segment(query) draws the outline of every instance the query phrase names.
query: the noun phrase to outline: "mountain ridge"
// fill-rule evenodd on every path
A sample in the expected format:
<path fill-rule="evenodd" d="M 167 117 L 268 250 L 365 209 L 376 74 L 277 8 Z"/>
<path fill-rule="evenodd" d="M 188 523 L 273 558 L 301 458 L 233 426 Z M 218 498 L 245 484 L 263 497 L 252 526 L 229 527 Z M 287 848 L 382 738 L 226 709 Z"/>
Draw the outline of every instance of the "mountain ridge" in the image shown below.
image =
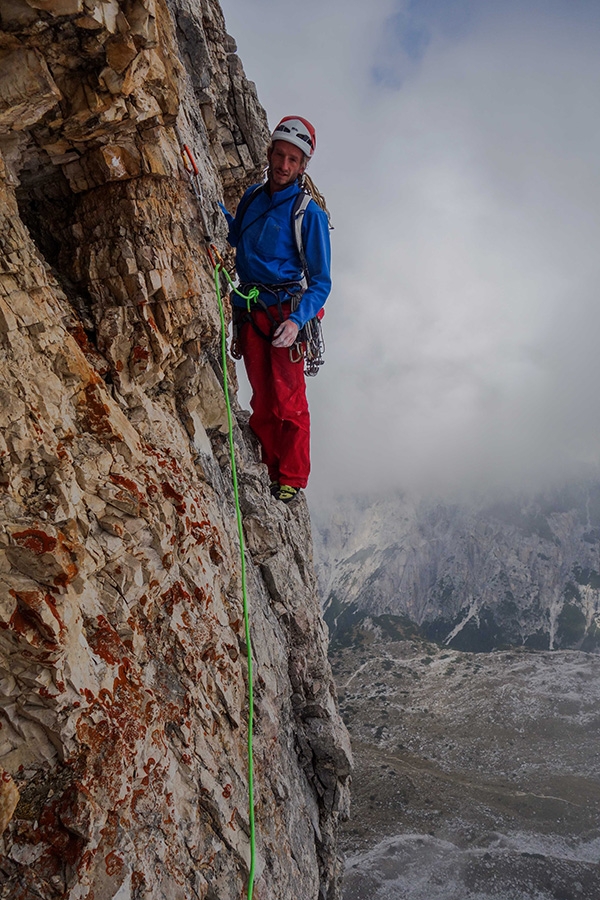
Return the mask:
<path fill-rule="evenodd" d="M 534 649 L 572 648 L 596 651 L 600 646 L 600 485 L 594 484 L 572 486 L 527 498 L 455 503 L 415 500 L 399 492 L 391 497 L 342 501 L 317 517 L 316 546 L 326 619 L 335 640 L 340 617 L 405 616 L 420 628 L 424 636 L 461 650 L 488 650 L 511 646 L 525 646 Z"/>

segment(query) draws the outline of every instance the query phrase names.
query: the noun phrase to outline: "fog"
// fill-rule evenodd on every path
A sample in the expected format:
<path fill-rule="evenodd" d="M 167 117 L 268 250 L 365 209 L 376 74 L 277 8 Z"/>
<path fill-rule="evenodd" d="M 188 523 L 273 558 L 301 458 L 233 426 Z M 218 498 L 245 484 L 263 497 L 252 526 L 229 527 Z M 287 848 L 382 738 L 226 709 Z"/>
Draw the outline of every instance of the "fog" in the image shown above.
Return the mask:
<path fill-rule="evenodd" d="M 324 0 L 290 4 L 274 0 L 221 0 L 229 32 L 235 37 L 244 66 L 274 126 L 283 114 L 300 114 L 317 127 L 317 151 L 309 171 L 327 199 L 333 222 L 334 287 L 325 313 L 326 366 L 308 383 L 313 426 L 313 470 L 308 496 L 391 487 L 447 494 L 470 488 L 538 488 L 567 479 L 598 476 L 600 453 L 600 354 L 597 349 L 600 320 L 600 5 L 582 0 L 505 2 L 434 0 L 415 2 Z"/>

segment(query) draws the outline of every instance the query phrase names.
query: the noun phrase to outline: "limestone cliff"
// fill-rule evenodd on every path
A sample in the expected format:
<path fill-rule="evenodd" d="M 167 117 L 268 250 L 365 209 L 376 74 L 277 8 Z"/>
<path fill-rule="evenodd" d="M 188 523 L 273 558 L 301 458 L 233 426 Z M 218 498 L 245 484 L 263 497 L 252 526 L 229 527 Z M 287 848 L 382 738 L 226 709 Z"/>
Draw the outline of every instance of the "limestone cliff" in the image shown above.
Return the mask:
<path fill-rule="evenodd" d="M 265 116 L 243 71 L 215 0 L 0 0 L 0 767 L 0 826 L 3 830 L 0 896 L 14 898 L 157 898 L 242 898 L 249 861 L 247 782 L 247 655 L 242 618 L 239 563 L 219 357 L 219 320 L 204 237 L 208 231 L 223 250 L 223 229 L 214 202 L 223 196 L 232 205 L 260 169 L 268 136 Z M 347 809 L 350 750 L 338 712 L 313 571 L 309 516 L 303 499 L 286 508 L 272 499 L 243 413 L 236 407 L 235 436 L 246 540 L 255 673 L 255 779 L 258 859 L 255 897 L 306 900 L 338 897 L 337 824 Z M 200 171 L 201 202 L 194 196 L 180 151 L 183 142 L 194 148 Z"/>

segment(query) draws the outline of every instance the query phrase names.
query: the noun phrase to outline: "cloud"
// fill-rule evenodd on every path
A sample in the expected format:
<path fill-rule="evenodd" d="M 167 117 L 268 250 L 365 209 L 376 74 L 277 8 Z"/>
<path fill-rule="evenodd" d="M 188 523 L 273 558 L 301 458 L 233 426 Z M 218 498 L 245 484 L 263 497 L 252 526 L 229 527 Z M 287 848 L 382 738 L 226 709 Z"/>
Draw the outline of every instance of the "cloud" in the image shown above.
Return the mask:
<path fill-rule="evenodd" d="M 325 318 L 327 365 L 309 386 L 313 424 L 313 491 L 380 487 L 386 484 L 439 491 L 469 486 L 543 486 L 546 482 L 596 471 L 600 457 L 600 303 L 600 162 L 600 61 L 597 54 L 600 9 L 588 2 L 453 3 L 322 0 L 295 7 L 259 0 L 251 5 L 224 0 L 224 11 L 249 76 L 254 79 L 272 121 L 292 110 L 315 120 L 319 133 L 312 175 L 326 195 L 333 217 L 334 287 Z"/>

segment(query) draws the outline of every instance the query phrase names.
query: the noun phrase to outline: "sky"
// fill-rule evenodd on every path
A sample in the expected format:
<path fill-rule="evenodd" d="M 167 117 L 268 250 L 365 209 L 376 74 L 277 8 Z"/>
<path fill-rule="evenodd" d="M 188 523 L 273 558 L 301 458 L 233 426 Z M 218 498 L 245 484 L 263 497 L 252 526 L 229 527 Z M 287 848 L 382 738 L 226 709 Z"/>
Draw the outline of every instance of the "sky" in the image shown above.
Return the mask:
<path fill-rule="evenodd" d="M 310 118 L 317 130 L 317 150 L 308 170 L 327 200 L 332 217 L 333 288 L 325 314 L 326 365 L 308 385 L 313 427 L 310 496 L 388 489 L 451 494 L 465 490 L 537 490 L 569 480 L 600 475 L 600 4 L 595 0 L 415 0 L 221 0 L 228 30 L 234 37 L 247 75 L 254 82 L 272 128 L 284 114 Z"/>

